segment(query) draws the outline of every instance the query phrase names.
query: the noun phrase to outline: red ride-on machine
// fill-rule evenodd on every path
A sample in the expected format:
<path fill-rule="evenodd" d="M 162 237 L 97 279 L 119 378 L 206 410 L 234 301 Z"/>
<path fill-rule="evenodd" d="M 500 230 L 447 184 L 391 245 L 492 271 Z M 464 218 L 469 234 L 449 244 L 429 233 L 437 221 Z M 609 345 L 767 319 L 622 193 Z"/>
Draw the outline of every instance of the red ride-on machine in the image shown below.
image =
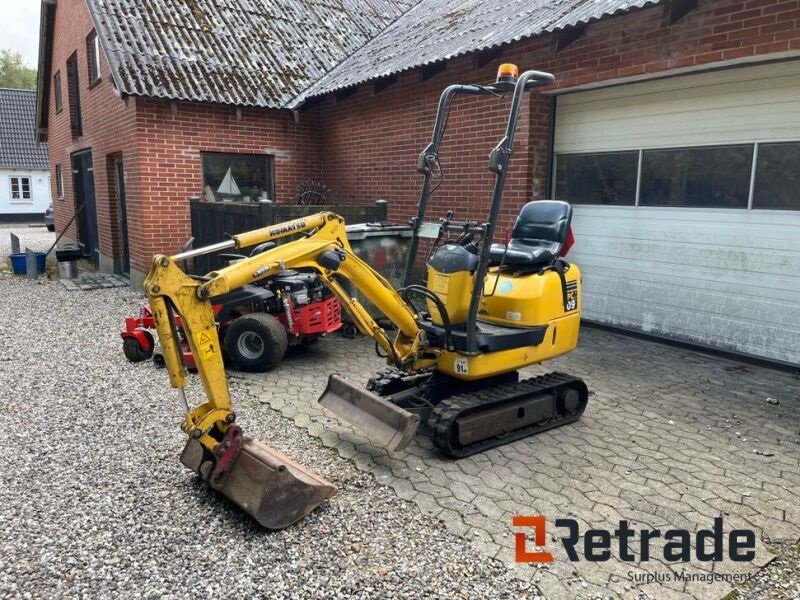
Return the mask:
<path fill-rule="evenodd" d="M 325 287 L 316 273 L 285 270 L 256 285 L 249 285 L 213 299 L 215 316 L 225 357 L 234 368 L 244 371 L 265 371 L 281 362 L 289 345 L 311 344 L 325 334 L 338 330 L 342 325 L 341 307 L 338 301 Z M 125 329 L 121 332 L 124 354 L 130 362 L 141 362 L 152 357 L 158 366 L 163 366 L 163 357 L 155 353 L 154 335 L 150 331 L 155 329 L 155 321 L 149 305 L 143 305 L 138 316 L 125 318 Z M 184 361 L 188 368 L 194 367 L 194 359 L 183 335 L 181 320 L 176 315 L 175 328 L 181 340 Z"/>

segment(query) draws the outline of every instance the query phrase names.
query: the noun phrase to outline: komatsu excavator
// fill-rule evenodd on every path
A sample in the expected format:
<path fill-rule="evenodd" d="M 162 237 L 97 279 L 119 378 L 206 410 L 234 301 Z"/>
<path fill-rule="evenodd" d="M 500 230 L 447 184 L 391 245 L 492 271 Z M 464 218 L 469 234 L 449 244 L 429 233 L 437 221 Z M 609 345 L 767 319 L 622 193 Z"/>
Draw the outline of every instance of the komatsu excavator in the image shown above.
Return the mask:
<path fill-rule="evenodd" d="M 515 132 L 527 90 L 554 82 L 553 75 L 533 70 L 519 74 L 515 65 L 501 65 L 496 82 L 489 85 L 450 85 L 441 95 L 431 142 L 420 155 L 416 166 L 424 177 L 405 274 L 407 284 L 419 264 L 416 260 L 420 240 L 433 240 L 426 262 L 427 286 L 411 284 L 397 290 L 350 249 L 343 218 L 329 211 L 232 236 L 231 240 L 170 256 L 156 255 L 145 283 L 172 386 L 180 390 L 185 414 L 182 428 L 189 437 L 180 460 L 267 528 L 278 529 L 294 523 L 336 492 L 335 486 L 266 445 L 243 435 L 232 408 L 212 306 L 214 298 L 288 269 L 317 273 L 349 313 L 361 332 L 373 338 L 390 365 L 370 379 L 366 390 L 332 374 L 319 403 L 364 431 L 373 442 L 399 452 L 413 439 L 420 423 L 442 453 L 457 458 L 577 420 L 585 409 L 589 391 L 582 380 L 557 372 L 520 381 L 517 370 L 572 351 L 578 343 L 581 279 L 579 268 L 563 259 L 571 243 L 571 206 L 559 201 L 533 201 L 523 207 L 506 244 L 493 243 Z M 453 220 L 452 212 L 436 223 L 424 221 L 433 180 L 441 176 L 439 150 L 451 101 L 458 95 L 498 97 L 513 94 L 505 134 L 489 155 L 489 168 L 496 176 L 486 222 Z M 180 268 L 187 258 L 233 248 L 242 249 L 292 236 L 290 240 L 200 278 L 188 275 Z M 186 372 L 180 348 L 181 335 L 190 346 L 207 399 L 192 407 L 185 398 Z M 348 281 L 390 320 L 397 332 L 390 335 L 342 285 Z M 180 317 L 182 332 L 175 331 L 175 315 Z M 450 233 L 455 237 L 438 245 Z"/>

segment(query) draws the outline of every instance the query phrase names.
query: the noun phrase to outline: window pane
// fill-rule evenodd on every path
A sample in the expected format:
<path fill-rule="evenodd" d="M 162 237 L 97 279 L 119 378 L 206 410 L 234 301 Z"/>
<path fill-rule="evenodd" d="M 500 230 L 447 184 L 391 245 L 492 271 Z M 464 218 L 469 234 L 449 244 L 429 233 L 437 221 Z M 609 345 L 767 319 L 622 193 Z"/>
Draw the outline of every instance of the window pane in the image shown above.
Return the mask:
<path fill-rule="evenodd" d="M 10 178 L 11 186 L 11 195 L 12 199 L 20 199 L 20 193 L 19 178 L 13 177 Z"/>
<path fill-rule="evenodd" d="M 71 127 L 73 137 L 82 136 L 82 117 L 81 113 L 78 70 L 77 55 L 73 54 L 67 61 L 67 82 Z"/>
<path fill-rule="evenodd" d="M 95 79 L 100 78 L 100 57 L 99 40 L 95 34 L 93 41 L 93 72 Z"/>
<path fill-rule="evenodd" d="M 56 112 L 61 112 L 62 108 L 62 102 L 61 81 L 60 72 L 57 72 L 54 76 L 54 86 L 55 104 L 55 108 Z"/>
<path fill-rule="evenodd" d="M 218 201 L 228 199 L 257 201 L 263 197 L 273 200 L 272 187 L 272 157 L 265 155 L 219 154 L 203 153 L 203 172 L 204 198 L 209 199 L 213 198 Z"/>
<path fill-rule="evenodd" d="M 595 154 L 558 154 L 556 161 L 556 197 L 577 204 L 633 205 L 635 200 L 638 151 Z"/>
<path fill-rule="evenodd" d="M 800 142 L 785 143 L 759 144 L 753 207 L 777 209 L 800 210 Z"/>
<path fill-rule="evenodd" d="M 640 196 L 639 204 L 645 206 L 666 206 L 746 208 L 748 201 L 753 145 L 719 146 L 661 150 L 647 150 L 643 151 Z"/>
<path fill-rule="evenodd" d="M 96 82 L 100 75 L 99 70 L 99 42 L 96 33 L 92 32 L 86 39 L 88 71 L 89 80 L 90 84 Z"/>
<path fill-rule="evenodd" d="M 56 165 L 56 173 L 57 195 L 59 198 L 63 198 L 64 193 L 63 180 L 63 174 L 62 170 L 61 165 Z"/>

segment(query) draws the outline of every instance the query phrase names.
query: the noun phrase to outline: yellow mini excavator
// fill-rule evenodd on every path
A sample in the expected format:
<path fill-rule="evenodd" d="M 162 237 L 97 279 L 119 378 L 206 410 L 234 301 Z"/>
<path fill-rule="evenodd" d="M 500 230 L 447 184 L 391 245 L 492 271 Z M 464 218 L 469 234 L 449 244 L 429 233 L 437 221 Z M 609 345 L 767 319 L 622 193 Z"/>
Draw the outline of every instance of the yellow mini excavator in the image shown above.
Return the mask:
<path fill-rule="evenodd" d="M 145 283 L 172 386 L 180 390 L 186 413 L 182 427 L 189 437 L 180 460 L 267 528 L 282 528 L 297 521 L 337 491 L 333 485 L 264 444 L 244 436 L 233 413 L 212 306 L 212 299 L 285 270 L 317 273 L 350 313 L 360 332 L 373 338 L 386 357 L 388 366 L 372 377 L 364 389 L 332 374 L 319 403 L 360 429 L 374 442 L 399 452 L 414 438 L 419 424 L 444 454 L 458 458 L 577 420 L 585 409 L 589 393 L 582 380 L 557 372 L 520 381 L 517 370 L 569 352 L 577 345 L 580 317 L 581 272 L 563 258 L 571 242 L 571 206 L 561 201 L 533 201 L 523 207 L 506 244 L 492 243 L 521 106 L 527 90 L 554 82 L 552 75 L 534 70 L 520 74 L 514 65 L 501 65 L 496 83 L 488 85 L 451 85 L 442 92 L 431 142 L 420 155 L 416 166 L 424 177 L 405 275 L 407 285 L 413 273 L 420 240 L 428 240 L 427 286 L 410 284 L 398 290 L 351 251 L 343 218 L 329 211 L 232 236 L 230 240 L 171 256 L 156 256 Z M 487 221 L 454 221 L 452 213 L 434 223 L 424 221 L 433 179 L 440 177 L 439 148 L 452 98 L 462 94 L 495 97 L 512 94 L 506 133 L 489 155 L 489 168 L 496 176 Z M 197 255 L 258 245 L 266 250 L 200 278 L 186 274 L 179 265 Z M 207 399 L 192 407 L 185 398 L 186 372 L 180 348 L 181 338 L 190 345 Z M 397 332 L 390 335 L 342 285 L 348 281 L 389 319 Z M 269 242 L 292 236 L 291 240 L 273 247 Z M 179 316 L 183 329 L 175 330 L 175 315 Z"/>

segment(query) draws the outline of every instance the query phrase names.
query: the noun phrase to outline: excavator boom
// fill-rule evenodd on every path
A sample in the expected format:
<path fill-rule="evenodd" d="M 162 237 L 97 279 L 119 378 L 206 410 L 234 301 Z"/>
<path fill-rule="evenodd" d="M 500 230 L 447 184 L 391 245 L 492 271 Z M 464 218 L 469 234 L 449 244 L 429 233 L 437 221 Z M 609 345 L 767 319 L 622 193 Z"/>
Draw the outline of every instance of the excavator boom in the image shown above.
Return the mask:
<path fill-rule="evenodd" d="M 189 437 L 180 460 L 267 528 L 281 528 L 296 522 L 337 491 L 332 484 L 268 446 L 244 436 L 235 421 L 211 299 L 286 269 L 314 269 L 353 317 L 361 332 L 374 338 L 395 365 L 411 371 L 433 365 L 437 354 L 425 350 L 425 333 L 418 327 L 416 316 L 387 280 L 354 254 L 347 241 L 344 219 L 332 212 L 325 212 L 237 235 L 229 241 L 171 256 L 156 256 L 144 285 L 155 319 L 171 384 L 180 391 L 186 413 L 181 427 Z M 419 417 L 378 398 L 383 410 L 361 403 L 362 395 L 342 380 L 332 377 L 322 403 L 336 414 L 359 414 L 365 430 L 394 449 L 404 448 L 413 437 Z M 188 275 L 178 266 L 186 259 L 228 248 L 240 249 L 299 234 L 303 236 L 209 274 L 203 281 Z M 206 396 L 205 402 L 191 408 L 185 398 L 186 368 L 182 361 L 179 332 L 174 327 L 174 315 L 180 316 L 184 336 L 193 354 Z M 396 325 L 398 332 L 392 341 L 356 298 L 351 297 L 336 279 L 337 275 L 350 281 Z"/>

